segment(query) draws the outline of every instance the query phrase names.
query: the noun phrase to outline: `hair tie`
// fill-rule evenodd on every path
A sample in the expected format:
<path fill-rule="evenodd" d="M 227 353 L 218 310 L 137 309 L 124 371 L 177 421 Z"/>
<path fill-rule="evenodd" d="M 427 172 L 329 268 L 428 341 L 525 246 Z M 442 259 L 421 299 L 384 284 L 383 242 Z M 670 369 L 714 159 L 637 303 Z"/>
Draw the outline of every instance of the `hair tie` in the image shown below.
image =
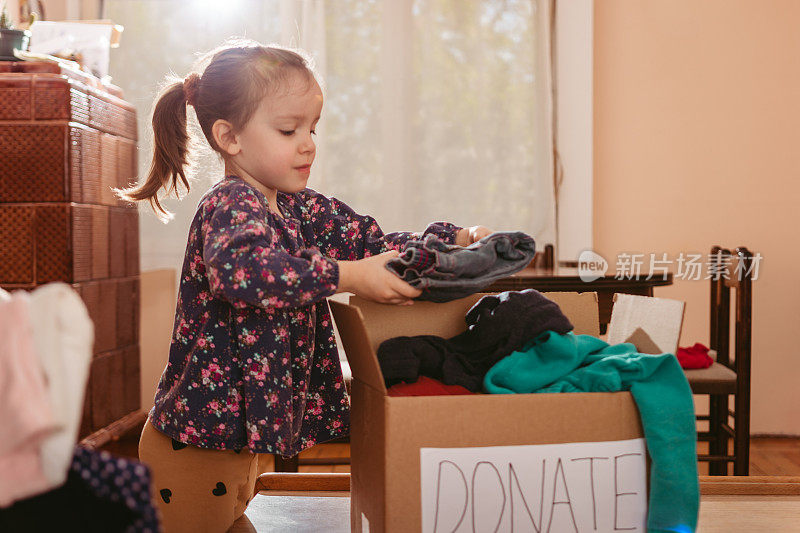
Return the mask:
<path fill-rule="evenodd" d="M 186 102 L 194 107 L 196 103 L 198 88 L 199 87 L 200 77 L 197 73 L 193 72 L 186 77 L 183 82 L 183 89 Z"/>

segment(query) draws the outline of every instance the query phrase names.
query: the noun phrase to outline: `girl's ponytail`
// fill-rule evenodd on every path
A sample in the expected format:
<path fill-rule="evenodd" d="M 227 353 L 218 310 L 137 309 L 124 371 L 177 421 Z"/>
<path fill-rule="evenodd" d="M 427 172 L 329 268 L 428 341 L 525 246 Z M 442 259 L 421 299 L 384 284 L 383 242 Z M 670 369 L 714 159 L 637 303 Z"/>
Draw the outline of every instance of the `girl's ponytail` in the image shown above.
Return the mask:
<path fill-rule="evenodd" d="M 153 110 L 152 121 L 154 150 L 148 176 L 144 183 L 125 189 L 115 190 L 119 197 L 128 201 L 137 201 L 148 200 L 158 216 L 164 221 L 171 219 L 173 215 L 162 206 L 157 195 L 163 187 L 169 194 L 173 192 L 178 193 L 178 178 L 188 192 L 190 188 L 184 169 L 189 163 L 191 145 L 187 125 L 187 103 L 194 104 L 199 78 L 194 72 L 186 80 L 174 79 L 159 93 Z"/>

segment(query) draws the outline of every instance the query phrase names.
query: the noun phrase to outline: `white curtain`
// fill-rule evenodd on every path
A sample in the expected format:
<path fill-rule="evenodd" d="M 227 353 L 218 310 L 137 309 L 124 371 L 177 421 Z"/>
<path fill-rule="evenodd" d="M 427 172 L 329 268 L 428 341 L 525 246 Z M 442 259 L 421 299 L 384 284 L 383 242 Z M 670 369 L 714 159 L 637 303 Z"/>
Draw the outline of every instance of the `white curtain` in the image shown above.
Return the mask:
<path fill-rule="evenodd" d="M 318 156 L 308 186 L 343 200 L 359 212 L 374 215 L 385 231 L 420 230 L 433 220 L 446 220 L 462 225 L 482 224 L 498 230 L 522 230 L 532 235 L 540 245 L 555 242 L 555 197 L 553 187 L 552 102 L 549 0 L 402 0 L 380 1 L 348 0 L 233 0 L 222 4 L 208 0 L 161 0 L 153 3 L 134 0 L 106 0 L 106 16 L 127 27 L 120 48 L 112 51 L 111 74 L 140 112 L 140 174 L 146 173 L 152 148 L 148 132 L 150 111 L 157 84 L 169 70 L 185 75 L 197 53 L 213 48 L 230 35 L 304 48 L 312 57 L 323 82 L 325 105 L 318 130 Z M 180 269 L 187 232 L 199 196 L 223 171 L 214 157 L 207 153 L 198 168 L 197 183 L 190 198 L 165 203 L 177 216 L 166 227 L 145 212 L 142 218 L 142 269 L 165 267 Z"/>
<path fill-rule="evenodd" d="M 325 108 L 327 155 L 324 165 L 324 192 L 338 196 L 358 210 L 374 214 L 385 230 L 420 229 L 432 220 L 448 220 L 463 225 L 483 224 L 495 229 L 527 231 L 541 244 L 555 242 L 555 203 L 553 185 L 552 87 L 550 55 L 550 6 L 548 0 L 397 0 L 389 2 L 330 2 L 325 5 L 328 102 Z"/>

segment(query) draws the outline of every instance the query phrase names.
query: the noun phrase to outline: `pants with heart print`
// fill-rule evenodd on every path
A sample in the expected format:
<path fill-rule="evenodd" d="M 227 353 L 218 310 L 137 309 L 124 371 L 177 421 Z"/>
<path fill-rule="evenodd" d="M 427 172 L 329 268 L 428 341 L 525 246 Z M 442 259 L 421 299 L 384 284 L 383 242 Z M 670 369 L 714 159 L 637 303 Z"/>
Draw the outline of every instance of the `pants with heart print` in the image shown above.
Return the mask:
<path fill-rule="evenodd" d="M 240 451 L 203 449 L 179 442 L 159 432 L 149 421 L 145 423 L 139 445 L 139 459 L 150 467 L 152 476 L 153 499 L 160 512 L 164 533 L 198 532 L 223 533 L 242 515 L 252 497 L 257 474 L 258 455 L 251 453 L 246 449 Z"/>

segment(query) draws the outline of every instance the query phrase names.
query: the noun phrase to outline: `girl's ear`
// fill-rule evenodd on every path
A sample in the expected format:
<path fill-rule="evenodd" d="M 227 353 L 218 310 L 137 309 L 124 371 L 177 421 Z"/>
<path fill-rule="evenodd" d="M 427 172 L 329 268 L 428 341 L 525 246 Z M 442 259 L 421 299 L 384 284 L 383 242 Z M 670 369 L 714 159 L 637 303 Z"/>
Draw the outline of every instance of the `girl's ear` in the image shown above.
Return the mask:
<path fill-rule="evenodd" d="M 241 151 L 241 147 L 239 144 L 238 136 L 234 132 L 232 124 L 225 120 L 217 119 L 212 126 L 212 134 L 215 142 L 222 151 L 231 156 L 236 155 Z"/>

